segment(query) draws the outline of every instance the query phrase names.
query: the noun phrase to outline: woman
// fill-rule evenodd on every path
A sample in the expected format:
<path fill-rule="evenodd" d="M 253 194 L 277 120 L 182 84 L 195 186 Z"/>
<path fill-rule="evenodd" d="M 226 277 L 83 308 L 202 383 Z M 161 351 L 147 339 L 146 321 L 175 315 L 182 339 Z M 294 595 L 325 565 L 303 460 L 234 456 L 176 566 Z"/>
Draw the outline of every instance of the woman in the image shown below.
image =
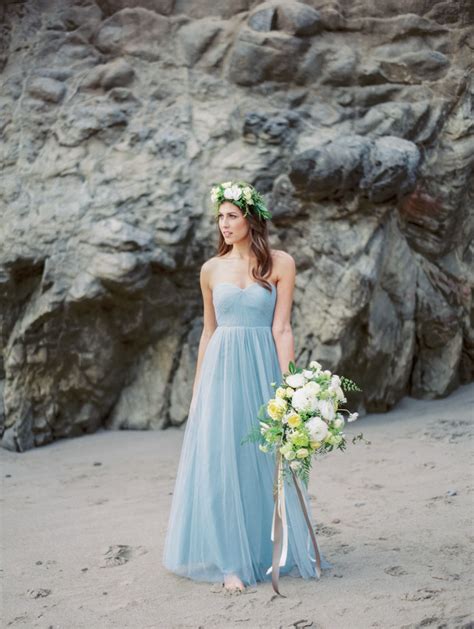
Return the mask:
<path fill-rule="evenodd" d="M 204 324 L 200 343 L 190 411 L 185 430 L 163 554 L 164 566 L 179 575 L 202 581 L 220 581 L 226 590 L 242 591 L 247 586 L 272 578 L 267 569 L 272 565 L 272 539 L 274 457 L 260 451 L 256 443 L 240 444 L 257 422 L 256 417 L 260 406 L 273 396 L 272 382 L 280 383 L 290 361 L 294 361 L 294 343 L 290 320 L 295 280 L 295 262 L 289 254 L 269 247 L 267 221 L 271 216 L 257 190 L 245 182 L 225 182 L 211 189 L 219 230 L 218 254 L 203 264 L 200 277 L 204 308 Z M 285 488 L 288 529 L 288 558 L 280 573 L 307 578 L 316 577 L 315 561 L 310 552 L 311 540 L 294 487 Z M 321 557 L 321 567 L 330 567 L 328 563 Z"/>

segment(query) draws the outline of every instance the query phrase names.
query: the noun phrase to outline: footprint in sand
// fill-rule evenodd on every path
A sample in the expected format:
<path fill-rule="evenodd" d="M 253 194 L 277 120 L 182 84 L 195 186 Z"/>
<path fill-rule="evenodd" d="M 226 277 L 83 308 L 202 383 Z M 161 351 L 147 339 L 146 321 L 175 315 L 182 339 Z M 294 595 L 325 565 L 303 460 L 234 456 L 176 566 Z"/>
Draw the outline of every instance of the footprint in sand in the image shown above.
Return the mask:
<path fill-rule="evenodd" d="M 289 626 L 295 629 L 304 629 L 312 627 L 315 627 L 314 622 L 309 620 L 303 619 L 294 622 L 290 625 Z"/>
<path fill-rule="evenodd" d="M 364 487 L 368 489 L 373 489 L 377 490 L 385 488 L 384 487 L 384 486 L 378 483 L 369 483 L 364 485 Z"/>
<path fill-rule="evenodd" d="M 51 590 L 46 588 L 39 588 L 35 589 L 29 589 L 27 590 L 27 594 L 29 598 L 34 598 L 34 599 L 46 597 L 50 595 L 51 594 Z"/>
<path fill-rule="evenodd" d="M 331 527 L 327 525 L 320 525 L 315 528 L 315 533 L 320 535 L 329 537 L 338 534 L 340 534 L 340 531 L 333 527 Z"/>
<path fill-rule="evenodd" d="M 104 557 L 99 567 L 113 567 L 125 564 L 137 555 L 141 555 L 148 552 L 146 548 L 139 546 L 134 548 L 127 545 L 115 545 L 109 546 L 108 550 L 104 553 Z"/>
<path fill-rule="evenodd" d="M 17 616 L 12 620 L 8 622 L 6 626 L 9 627 L 13 625 L 18 622 L 20 622 L 22 624 L 26 623 L 28 620 L 28 614 L 26 613 L 18 616 Z"/>
<path fill-rule="evenodd" d="M 109 499 L 107 498 L 100 498 L 95 501 L 89 503 L 88 502 L 89 506 L 99 506 L 105 504 L 109 502 Z"/>
<path fill-rule="evenodd" d="M 402 597 L 406 600 L 415 602 L 417 601 L 430 599 L 435 598 L 438 594 L 444 590 L 425 588 L 421 588 L 416 590 L 416 592 L 412 593 L 407 593 Z"/>
<path fill-rule="evenodd" d="M 432 440 L 438 440 L 447 441 L 451 443 L 456 443 L 462 440 L 465 440 L 471 436 L 472 436 L 473 429 L 472 422 L 465 420 L 439 419 L 427 425 L 427 430 L 422 434 Z"/>
<path fill-rule="evenodd" d="M 400 576 L 408 574 L 401 566 L 390 566 L 392 567 L 385 568 L 384 571 L 385 573 L 390 575 L 393 576 Z"/>

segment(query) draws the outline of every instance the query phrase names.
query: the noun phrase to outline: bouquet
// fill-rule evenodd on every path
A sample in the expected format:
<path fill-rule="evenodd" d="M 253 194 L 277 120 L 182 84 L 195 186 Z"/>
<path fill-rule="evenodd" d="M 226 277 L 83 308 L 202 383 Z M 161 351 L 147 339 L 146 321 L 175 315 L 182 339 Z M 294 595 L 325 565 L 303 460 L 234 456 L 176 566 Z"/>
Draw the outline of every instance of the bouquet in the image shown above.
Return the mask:
<path fill-rule="evenodd" d="M 278 585 L 279 566 L 284 565 L 286 560 L 287 542 L 287 532 L 284 491 L 284 480 L 289 475 L 293 478 L 306 522 L 313 542 L 318 570 L 320 569 L 320 559 L 316 541 L 302 493 L 297 479 L 301 480 L 307 488 L 313 456 L 325 454 L 336 449 L 343 451 L 346 447 L 346 437 L 343 431 L 345 425 L 344 412 L 348 413 L 347 422 L 353 422 L 359 417 L 357 412 L 352 413 L 339 405 L 347 401 L 343 391 L 361 391 L 357 384 L 348 378 L 334 374 L 325 369 L 316 361 L 312 361 L 308 368 L 297 368 L 293 362 L 289 362 L 289 371 L 283 375 L 283 382 L 278 385 L 274 382 L 270 385 L 276 389 L 274 397 L 260 407 L 258 415 L 259 424 L 240 443 L 259 442 L 260 451 L 276 453 L 275 484 L 274 491 L 275 505 L 271 538 L 274 542 L 274 549 L 272 566 L 267 573 L 273 570 L 272 581 L 274 590 L 279 594 Z M 362 433 L 352 439 L 353 443 L 363 438 Z"/>
<path fill-rule="evenodd" d="M 347 421 L 352 422 L 358 418 L 358 412 L 352 413 L 338 405 L 347 401 L 343 391 L 362 391 L 351 379 L 332 374 L 329 370 L 323 370 L 319 362 L 313 360 L 307 369 L 297 369 L 293 362 L 289 362 L 289 373 L 285 374 L 283 381 L 279 386 L 274 382 L 270 385 L 276 389 L 274 397 L 260 407 L 258 414 L 259 423 L 242 442 L 257 441 L 262 452 L 279 451 L 285 461 L 307 487 L 313 455 L 321 455 L 336 449 L 344 450 L 346 446 L 346 438 L 343 431 L 345 420 L 342 413 L 348 412 Z M 353 442 L 362 439 L 364 435 L 360 434 L 352 439 Z M 289 471 L 286 464 L 283 469 L 284 476 L 288 476 Z"/>

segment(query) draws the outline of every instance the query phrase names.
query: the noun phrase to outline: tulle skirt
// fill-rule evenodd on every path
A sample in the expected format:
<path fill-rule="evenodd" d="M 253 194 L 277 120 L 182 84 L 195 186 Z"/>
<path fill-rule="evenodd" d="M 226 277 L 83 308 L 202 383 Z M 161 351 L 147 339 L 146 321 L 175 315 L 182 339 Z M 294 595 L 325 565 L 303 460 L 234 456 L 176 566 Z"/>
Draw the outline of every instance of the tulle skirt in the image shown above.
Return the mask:
<path fill-rule="evenodd" d="M 265 574 L 272 563 L 272 546 L 271 533 L 274 503 L 273 494 L 275 455 L 261 452 L 256 442 L 241 444 L 241 440 L 258 424 L 257 415 L 260 406 L 275 394 L 270 382 L 281 383 L 281 373 L 275 344 L 270 326 L 250 327 L 218 326 L 209 341 L 202 363 L 197 389 L 185 428 L 163 552 L 163 565 L 173 573 L 199 581 L 222 582 L 224 574 L 236 574 L 245 585 L 254 585 L 260 581 L 271 580 L 271 574 Z M 317 578 L 314 549 L 293 482 L 290 478 L 285 483 L 285 489 L 288 530 L 288 551 L 286 564 L 280 568 L 280 574 L 308 578 Z M 308 512 L 312 516 L 306 488 L 301 484 Z M 331 567 L 319 548 L 322 568 Z"/>

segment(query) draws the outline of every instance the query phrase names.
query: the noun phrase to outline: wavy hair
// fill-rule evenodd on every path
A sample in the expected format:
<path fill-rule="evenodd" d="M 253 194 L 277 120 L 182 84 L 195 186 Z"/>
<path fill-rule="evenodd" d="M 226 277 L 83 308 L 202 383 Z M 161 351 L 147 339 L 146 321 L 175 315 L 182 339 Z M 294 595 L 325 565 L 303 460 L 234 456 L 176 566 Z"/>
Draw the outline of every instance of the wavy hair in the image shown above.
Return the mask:
<path fill-rule="evenodd" d="M 267 220 L 261 218 L 250 212 L 245 219 L 249 224 L 250 246 L 252 253 L 256 256 L 257 262 L 256 268 L 252 269 L 252 276 L 255 281 L 271 292 L 271 283 L 264 278 L 271 275 L 273 264 L 268 236 L 268 227 Z M 232 245 L 226 243 L 221 231 L 218 228 L 218 239 L 217 256 L 220 257 L 232 249 Z M 216 223 L 218 223 L 218 214 L 216 217 Z M 242 214 L 244 213 L 238 208 Z"/>

